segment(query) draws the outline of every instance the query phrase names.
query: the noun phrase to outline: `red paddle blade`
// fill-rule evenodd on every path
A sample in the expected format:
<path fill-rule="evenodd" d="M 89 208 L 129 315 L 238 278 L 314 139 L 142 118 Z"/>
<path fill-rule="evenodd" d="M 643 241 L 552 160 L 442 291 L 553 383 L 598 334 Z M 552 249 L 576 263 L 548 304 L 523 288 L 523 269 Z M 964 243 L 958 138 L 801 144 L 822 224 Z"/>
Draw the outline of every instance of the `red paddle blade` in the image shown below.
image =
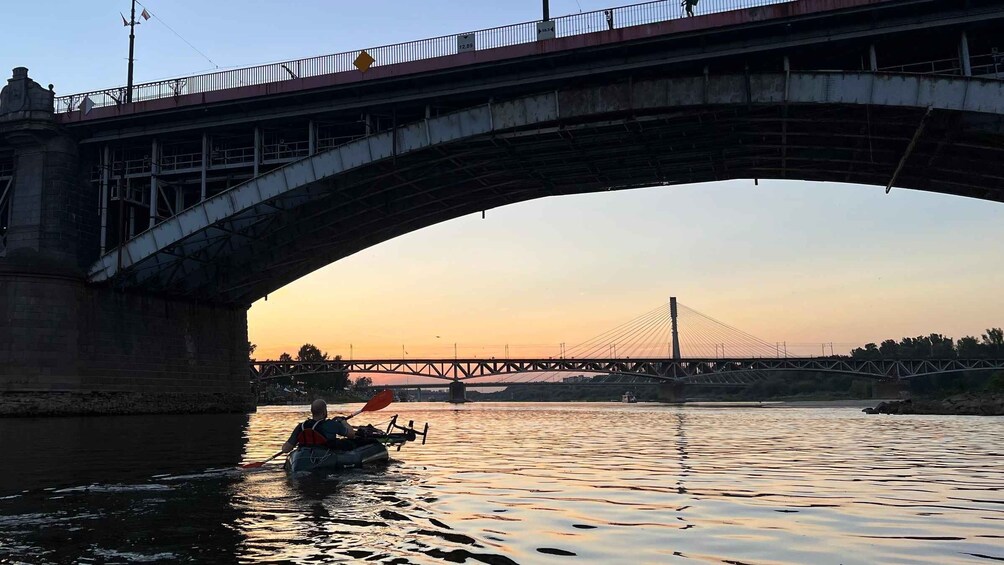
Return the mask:
<path fill-rule="evenodd" d="M 371 398 L 360 411 L 364 412 L 377 411 L 384 408 L 393 402 L 393 393 L 390 389 L 385 389 Z"/>
<path fill-rule="evenodd" d="M 264 462 L 251 462 L 253 463 L 249 463 L 240 465 L 241 468 L 257 468 L 261 467 L 266 463 Z"/>

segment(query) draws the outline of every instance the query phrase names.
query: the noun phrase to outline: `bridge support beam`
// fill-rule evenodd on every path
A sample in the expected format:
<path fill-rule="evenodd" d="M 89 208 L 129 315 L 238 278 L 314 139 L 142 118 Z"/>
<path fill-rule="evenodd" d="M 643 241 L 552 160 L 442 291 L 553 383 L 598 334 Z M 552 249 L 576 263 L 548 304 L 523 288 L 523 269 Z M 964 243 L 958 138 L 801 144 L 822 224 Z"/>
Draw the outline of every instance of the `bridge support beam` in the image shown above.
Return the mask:
<path fill-rule="evenodd" d="M 466 384 L 458 380 L 453 380 L 449 386 L 449 402 L 457 404 L 466 402 Z"/>
<path fill-rule="evenodd" d="M 685 401 L 685 388 L 683 382 L 663 382 L 658 385 L 658 391 L 657 396 L 660 402 L 675 403 L 681 403 Z"/>

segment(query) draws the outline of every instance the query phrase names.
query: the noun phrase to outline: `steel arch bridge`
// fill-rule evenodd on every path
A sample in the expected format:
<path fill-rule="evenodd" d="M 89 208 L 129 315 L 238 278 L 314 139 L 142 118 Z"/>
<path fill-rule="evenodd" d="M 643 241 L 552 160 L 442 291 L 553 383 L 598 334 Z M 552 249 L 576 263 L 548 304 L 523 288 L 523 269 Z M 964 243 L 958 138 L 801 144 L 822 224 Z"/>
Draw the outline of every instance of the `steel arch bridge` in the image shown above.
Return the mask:
<path fill-rule="evenodd" d="M 340 372 L 407 375 L 447 381 L 465 381 L 479 378 L 532 373 L 603 373 L 646 378 L 660 382 L 672 382 L 697 385 L 744 385 L 759 381 L 769 372 L 791 372 L 795 371 L 845 374 L 881 380 L 902 380 L 937 374 L 1004 369 L 1004 359 L 898 359 L 866 360 L 843 357 L 811 358 L 687 359 L 490 359 L 340 360 L 317 362 L 254 361 L 251 365 L 251 380 L 262 381 L 308 375 Z"/>
<path fill-rule="evenodd" d="M 1002 144 L 1004 133 L 1004 83 L 997 79 L 862 72 L 746 73 L 628 81 L 599 86 L 564 89 L 473 107 L 373 134 L 275 169 L 208 199 L 168 219 L 104 255 L 90 268 L 89 281 L 219 304 L 246 305 L 323 266 L 391 238 L 456 217 L 509 204 L 549 196 L 744 178 L 788 178 L 902 187 L 1004 202 Z M 896 364 L 876 372 L 909 370 Z"/>

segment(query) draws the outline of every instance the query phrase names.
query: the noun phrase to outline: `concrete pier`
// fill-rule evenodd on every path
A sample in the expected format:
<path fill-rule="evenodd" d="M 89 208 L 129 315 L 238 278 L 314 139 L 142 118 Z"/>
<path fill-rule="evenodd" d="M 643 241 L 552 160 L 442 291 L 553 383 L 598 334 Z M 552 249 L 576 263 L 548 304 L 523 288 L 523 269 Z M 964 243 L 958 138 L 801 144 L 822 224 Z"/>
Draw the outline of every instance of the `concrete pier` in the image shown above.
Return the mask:
<path fill-rule="evenodd" d="M 681 403 L 685 401 L 685 388 L 683 383 L 679 382 L 664 382 L 659 384 L 657 394 L 659 401 L 670 403 Z"/>
<path fill-rule="evenodd" d="M 0 93 L 0 141 L 14 149 L 15 169 L 11 200 L 12 214 L 5 245 L 0 252 L 0 379 L 0 415 L 76 414 L 90 413 L 227 412 L 253 409 L 248 367 L 246 307 L 204 305 L 165 297 L 119 292 L 113 285 L 88 285 L 84 270 L 98 257 L 99 199 L 79 162 L 76 142 L 53 119 L 53 93 L 28 78 L 27 69 L 18 68 Z"/>
<path fill-rule="evenodd" d="M 453 380 L 449 386 L 449 402 L 451 403 L 458 404 L 467 402 L 466 395 L 466 384 L 458 380 Z"/>

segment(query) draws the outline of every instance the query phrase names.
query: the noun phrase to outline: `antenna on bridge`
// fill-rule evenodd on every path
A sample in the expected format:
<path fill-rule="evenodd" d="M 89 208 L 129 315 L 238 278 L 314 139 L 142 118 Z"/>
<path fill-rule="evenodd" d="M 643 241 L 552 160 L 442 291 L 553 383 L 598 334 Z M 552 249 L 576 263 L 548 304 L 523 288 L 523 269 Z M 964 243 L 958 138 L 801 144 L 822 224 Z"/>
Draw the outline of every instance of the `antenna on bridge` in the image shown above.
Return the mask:
<path fill-rule="evenodd" d="M 130 28 L 129 43 L 128 66 L 127 86 L 124 98 L 125 103 L 132 103 L 133 80 L 134 60 L 134 46 L 136 18 L 136 0 L 132 0 L 131 5 L 131 15 L 128 24 Z"/>

